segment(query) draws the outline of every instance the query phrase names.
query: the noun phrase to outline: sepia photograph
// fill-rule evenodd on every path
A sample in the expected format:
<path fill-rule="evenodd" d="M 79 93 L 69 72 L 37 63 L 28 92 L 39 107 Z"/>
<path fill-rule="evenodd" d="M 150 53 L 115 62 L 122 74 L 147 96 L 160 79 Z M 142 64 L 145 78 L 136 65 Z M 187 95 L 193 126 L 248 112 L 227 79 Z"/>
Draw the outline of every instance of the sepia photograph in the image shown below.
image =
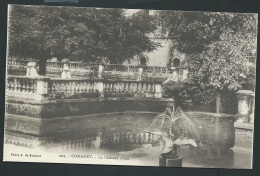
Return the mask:
<path fill-rule="evenodd" d="M 163 10 L 107 8 L 31 5 L 8 5 L 6 67 L 6 77 L 3 162 L 28 162 L 140 166 L 167 167 L 246 169 L 253 169 L 253 148 L 257 47 L 258 15 L 254 13 L 243 13 Z"/>

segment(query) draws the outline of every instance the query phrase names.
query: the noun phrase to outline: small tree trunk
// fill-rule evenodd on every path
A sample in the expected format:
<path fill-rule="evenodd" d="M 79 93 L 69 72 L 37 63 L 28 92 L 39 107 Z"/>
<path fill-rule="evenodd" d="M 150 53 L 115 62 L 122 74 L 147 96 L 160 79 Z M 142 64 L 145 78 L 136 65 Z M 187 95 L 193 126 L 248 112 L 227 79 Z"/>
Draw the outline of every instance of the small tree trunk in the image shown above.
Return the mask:
<path fill-rule="evenodd" d="M 43 75 L 43 77 L 46 73 L 46 66 L 47 60 L 45 59 L 40 59 L 39 62 L 39 75 Z"/>
<path fill-rule="evenodd" d="M 222 107 L 222 102 L 220 93 L 217 93 L 216 98 L 216 113 L 222 113 L 223 112 Z"/>

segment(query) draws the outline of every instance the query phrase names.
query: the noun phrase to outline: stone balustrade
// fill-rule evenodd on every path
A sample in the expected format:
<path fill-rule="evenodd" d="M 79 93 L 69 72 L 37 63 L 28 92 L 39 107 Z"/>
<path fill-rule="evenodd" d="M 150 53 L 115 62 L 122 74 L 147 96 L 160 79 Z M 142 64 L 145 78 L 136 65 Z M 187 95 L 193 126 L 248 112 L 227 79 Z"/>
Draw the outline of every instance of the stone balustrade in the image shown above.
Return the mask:
<path fill-rule="evenodd" d="M 35 93 L 36 91 L 36 86 L 37 80 L 32 78 L 30 78 L 19 76 L 9 76 L 7 80 L 7 89 L 9 90 L 21 92 L 26 92 Z"/>
<path fill-rule="evenodd" d="M 127 79 L 136 80 L 138 76 L 138 72 L 139 66 L 127 65 L 109 64 L 111 65 L 104 65 L 104 70 L 103 68 L 102 76 L 103 78 L 112 79 Z"/>
<path fill-rule="evenodd" d="M 105 80 L 104 83 L 104 92 L 106 96 L 113 96 L 118 97 L 118 96 L 137 97 L 156 97 L 156 93 L 161 93 L 161 90 L 156 90 L 161 88 L 161 83 L 157 82 L 153 82 L 143 81 L 142 82 L 133 80 Z M 160 94 L 158 98 L 162 98 Z"/>
<path fill-rule="evenodd" d="M 12 97 L 24 99 L 29 99 L 33 100 L 40 101 L 44 98 L 44 95 L 48 93 L 47 88 L 49 78 L 41 77 L 31 77 L 19 76 L 15 76 L 9 75 L 7 78 L 6 89 L 6 93 L 7 97 Z"/>
<path fill-rule="evenodd" d="M 82 76 L 93 77 L 94 75 L 95 70 L 97 70 L 98 65 L 90 65 L 85 63 L 75 62 L 47 62 L 46 67 L 46 71 L 50 73 L 56 73 L 60 74 L 63 70 L 65 66 L 66 67 L 70 70 L 73 75 L 80 76 L 80 75 Z"/>
<path fill-rule="evenodd" d="M 77 70 L 86 71 L 90 71 L 90 72 L 95 70 L 96 67 L 97 69 L 97 65 L 91 65 L 86 63 L 72 62 L 67 62 L 69 63 L 65 63 L 63 64 L 67 64 L 70 70 L 73 71 Z"/>
<path fill-rule="evenodd" d="M 143 78 L 147 79 L 152 78 L 163 78 L 165 79 L 172 78 L 176 81 L 181 81 L 187 78 L 188 76 L 188 69 L 187 69 L 183 67 L 177 67 L 173 68 L 169 67 L 150 67 L 144 66 L 146 67 L 141 67 L 143 68 L 142 77 Z"/>
<path fill-rule="evenodd" d="M 254 117 L 255 99 L 255 95 L 253 91 L 249 90 L 240 90 L 236 93 L 238 100 L 238 107 L 237 122 L 249 123 L 253 123 L 254 121 Z"/>
<path fill-rule="evenodd" d="M 27 67 L 27 63 L 32 61 L 28 60 L 20 60 L 12 59 L 8 59 L 7 62 L 8 68 L 18 68 L 25 69 Z"/>
<path fill-rule="evenodd" d="M 85 98 L 112 97 L 133 97 L 156 98 L 162 98 L 162 92 L 161 88 L 162 82 L 158 81 L 151 81 L 145 80 L 141 81 L 133 80 L 111 80 L 99 78 L 100 79 L 65 79 L 57 78 L 35 77 L 29 77 L 9 75 L 7 78 L 7 96 L 36 100 L 50 99 L 57 98 L 76 98 Z"/>
<path fill-rule="evenodd" d="M 79 94 L 92 94 L 96 92 L 97 92 L 97 90 L 96 86 L 97 82 L 93 79 L 81 79 L 75 80 L 77 79 L 57 79 L 53 78 L 48 81 L 48 91 L 49 97 L 55 98 L 58 97 L 68 97 Z"/>
<path fill-rule="evenodd" d="M 139 66 L 129 65 L 123 65 L 115 64 L 111 64 L 109 65 L 105 65 L 104 67 L 104 71 L 109 71 L 124 72 L 138 72 L 138 70 Z"/>
<path fill-rule="evenodd" d="M 65 67 L 69 69 L 72 76 L 83 76 L 87 78 L 91 78 L 95 77 L 107 79 L 123 79 L 136 80 L 163 79 L 167 79 L 171 78 L 175 81 L 182 81 L 188 77 L 188 69 L 183 67 L 178 67 L 174 68 L 168 67 L 141 66 L 129 65 L 124 65 L 114 64 L 104 65 L 90 64 L 78 62 L 47 62 L 46 67 L 47 75 L 48 73 L 55 74 L 61 74 L 61 73 Z M 19 60 L 10 59 L 8 62 L 8 70 L 17 69 L 25 69 L 28 61 L 24 60 Z M 11 75 L 13 73 L 9 71 Z M 22 72 L 16 72 L 21 73 Z"/>
<path fill-rule="evenodd" d="M 62 72 L 63 70 L 63 63 L 61 62 L 47 62 L 46 65 L 46 69 L 47 71 L 56 72 Z"/>

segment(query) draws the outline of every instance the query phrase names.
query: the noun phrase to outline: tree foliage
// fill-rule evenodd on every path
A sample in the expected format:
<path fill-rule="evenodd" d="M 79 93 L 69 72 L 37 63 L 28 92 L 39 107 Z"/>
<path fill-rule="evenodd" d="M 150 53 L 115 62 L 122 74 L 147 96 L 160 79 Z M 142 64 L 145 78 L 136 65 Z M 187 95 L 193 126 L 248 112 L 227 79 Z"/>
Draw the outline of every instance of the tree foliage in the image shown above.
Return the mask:
<path fill-rule="evenodd" d="M 186 54 L 185 64 L 190 68 L 189 76 L 190 78 L 188 86 L 184 86 L 184 88 L 189 89 L 190 94 L 195 102 L 205 103 L 209 103 L 215 100 L 216 94 L 220 93 L 223 97 L 231 93 L 234 97 L 234 92 L 240 89 L 254 89 L 255 67 L 256 57 L 253 51 L 256 51 L 257 29 L 257 17 L 253 14 L 218 13 L 194 12 L 186 12 L 160 11 L 157 15 L 161 22 L 164 29 L 168 33 L 174 44 L 174 48 Z"/>
<path fill-rule="evenodd" d="M 141 11 L 132 17 L 127 17 L 123 9 L 104 9 L 82 8 L 61 7 L 39 6 L 19 6 L 15 5 L 10 8 L 9 29 L 9 55 L 21 58 L 32 58 L 38 60 L 46 60 L 56 56 L 59 59 L 67 58 L 71 60 L 81 60 L 89 62 L 98 62 L 102 58 L 108 58 L 113 63 L 120 63 L 127 59 L 146 51 L 153 51 L 158 45 L 150 40 L 145 34 L 150 32 L 154 29 L 152 19 L 147 20 L 145 11 Z"/>

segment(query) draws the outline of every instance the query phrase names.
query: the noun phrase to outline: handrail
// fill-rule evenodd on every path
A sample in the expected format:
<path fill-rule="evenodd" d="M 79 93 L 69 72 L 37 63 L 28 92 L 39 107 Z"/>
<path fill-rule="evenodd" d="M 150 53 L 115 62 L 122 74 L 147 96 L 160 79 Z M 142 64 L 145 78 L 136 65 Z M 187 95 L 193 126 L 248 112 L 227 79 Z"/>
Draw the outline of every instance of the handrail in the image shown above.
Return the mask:
<path fill-rule="evenodd" d="M 125 64 L 127 65 L 121 64 L 107 64 L 103 65 L 106 67 L 107 66 L 118 66 L 129 67 L 146 68 L 163 68 L 161 69 L 165 68 L 172 69 L 173 67 L 168 67 L 170 66 L 165 67 L 157 66 L 149 66 L 139 65 Z M 54 61 L 47 61 L 47 63 L 51 63 L 66 64 L 77 64 L 91 66 L 96 66 L 101 64 L 90 63 L 82 62 L 70 62 Z M 12 62 L 10 61 L 26 62 L 38 62 L 40 61 L 30 60 L 24 60 L 12 59 L 8 61 Z M 175 70 L 176 69 L 182 69 L 188 67 L 186 66 L 182 66 L 180 67 L 174 67 Z"/>

